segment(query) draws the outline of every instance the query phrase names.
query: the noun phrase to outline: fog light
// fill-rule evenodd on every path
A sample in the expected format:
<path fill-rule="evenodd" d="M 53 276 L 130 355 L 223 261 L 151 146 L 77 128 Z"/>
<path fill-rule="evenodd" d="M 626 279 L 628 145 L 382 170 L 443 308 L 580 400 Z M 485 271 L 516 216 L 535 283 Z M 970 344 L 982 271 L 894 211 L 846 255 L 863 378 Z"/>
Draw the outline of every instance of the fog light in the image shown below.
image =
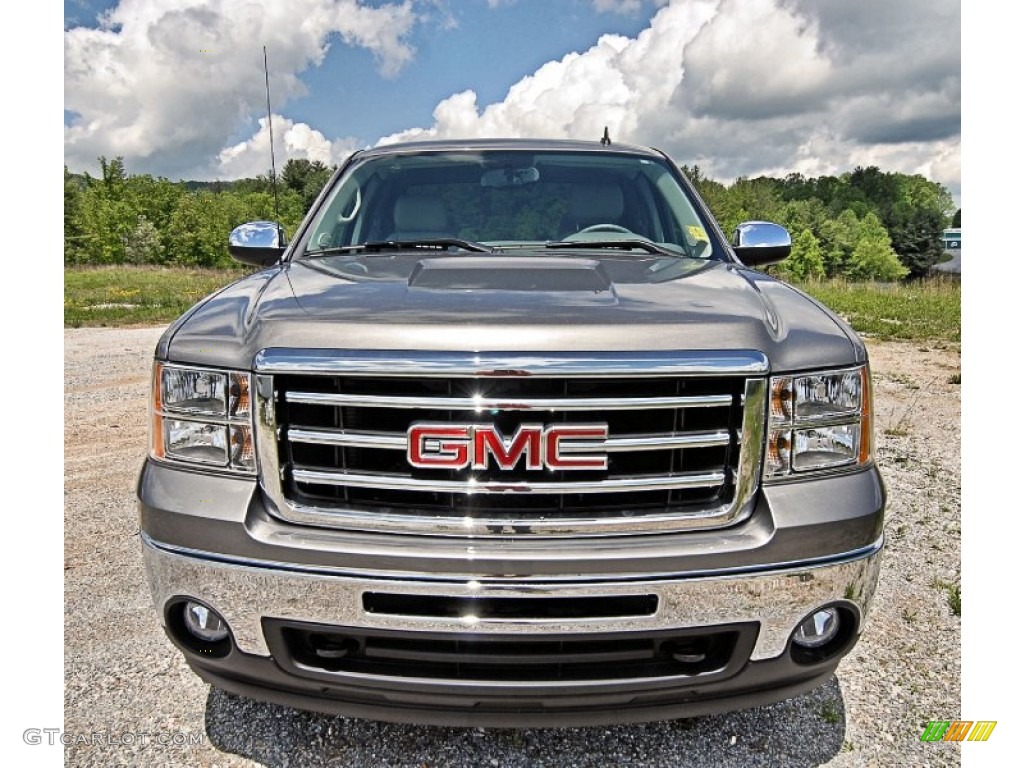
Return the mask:
<path fill-rule="evenodd" d="M 213 610 L 202 604 L 188 600 L 185 606 L 184 615 L 184 623 L 189 632 L 203 641 L 214 643 L 224 640 L 228 635 L 228 627 L 224 620 Z"/>
<path fill-rule="evenodd" d="M 815 612 L 799 624 L 793 638 L 793 642 L 805 648 L 817 648 L 823 646 L 836 637 L 840 625 L 839 612 L 834 608 L 826 608 Z"/>

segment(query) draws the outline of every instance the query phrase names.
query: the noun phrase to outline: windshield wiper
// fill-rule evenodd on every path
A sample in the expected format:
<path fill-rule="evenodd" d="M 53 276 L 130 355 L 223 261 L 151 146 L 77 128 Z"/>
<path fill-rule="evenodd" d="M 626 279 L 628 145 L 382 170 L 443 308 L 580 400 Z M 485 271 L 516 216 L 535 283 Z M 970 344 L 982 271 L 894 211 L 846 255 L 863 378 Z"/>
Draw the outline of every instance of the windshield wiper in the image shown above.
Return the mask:
<path fill-rule="evenodd" d="M 425 239 L 373 241 L 349 246 L 338 246 L 305 252 L 304 256 L 319 256 L 342 253 L 378 253 L 388 251 L 415 250 L 424 250 L 447 251 L 451 246 L 472 252 L 494 253 L 494 249 L 483 244 L 458 238 L 442 237 Z"/>
<path fill-rule="evenodd" d="M 643 239 L 616 239 L 614 240 L 589 240 L 551 241 L 544 244 L 546 249 L 602 249 L 615 248 L 623 250 L 628 250 L 639 248 L 649 253 L 670 256 L 679 258 L 685 255 L 664 248 L 651 241 Z"/>

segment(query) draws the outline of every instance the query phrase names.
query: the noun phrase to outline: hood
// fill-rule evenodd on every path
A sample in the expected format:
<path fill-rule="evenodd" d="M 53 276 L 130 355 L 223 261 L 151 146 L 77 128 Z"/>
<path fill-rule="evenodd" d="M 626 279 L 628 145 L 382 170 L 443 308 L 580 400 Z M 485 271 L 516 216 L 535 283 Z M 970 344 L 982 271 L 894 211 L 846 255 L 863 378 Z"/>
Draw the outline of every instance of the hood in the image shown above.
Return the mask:
<path fill-rule="evenodd" d="M 837 317 L 806 295 L 763 274 L 728 262 L 596 253 L 566 256 L 510 256 L 506 255 L 426 257 L 421 254 L 347 256 L 281 265 L 237 282 L 201 303 L 167 330 L 157 355 L 180 362 L 249 369 L 258 351 L 269 348 L 548 352 L 589 351 L 753 350 L 765 353 L 774 372 L 849 365 L 866 359 L 862 343 Z"/>

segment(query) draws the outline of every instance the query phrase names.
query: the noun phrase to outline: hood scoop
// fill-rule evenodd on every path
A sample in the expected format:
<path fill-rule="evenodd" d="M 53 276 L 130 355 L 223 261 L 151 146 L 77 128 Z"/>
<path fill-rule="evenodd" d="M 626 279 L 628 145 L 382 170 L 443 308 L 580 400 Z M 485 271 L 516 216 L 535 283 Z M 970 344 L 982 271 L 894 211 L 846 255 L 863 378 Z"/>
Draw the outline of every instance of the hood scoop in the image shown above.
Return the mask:
<path fill-rule="evenodd" d="M 488 290 L 554 292 L 601 292 L 611 290 L 611 281 L 599 261 L 594 260 L 551 257 L 522 257 L 498 255 L 494 256 L 465 256 L 422 259 L 409 275 L 408 284 L 410 288 L 448 290 Z"/>

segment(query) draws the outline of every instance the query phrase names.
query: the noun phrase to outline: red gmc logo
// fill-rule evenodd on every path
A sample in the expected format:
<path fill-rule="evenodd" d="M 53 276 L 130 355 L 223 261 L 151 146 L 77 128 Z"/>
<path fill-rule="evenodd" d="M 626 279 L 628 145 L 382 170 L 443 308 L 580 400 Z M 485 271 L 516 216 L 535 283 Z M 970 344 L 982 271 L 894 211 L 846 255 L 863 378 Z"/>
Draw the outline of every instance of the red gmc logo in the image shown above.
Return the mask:
<path fill-rule="evenodd" d="M 594 450 L 594 441 L 602 443 L 608 438 L 608 424 L 551 425 L 523 424 L 508 438 L 493 425 L 481 424 L 417 423 L 410 426 L 407 432 L 407 459 L 412 466 L 427 469 L 487 469 L 492 459 L 501 470 L 512 470 L 523 458 L 527 470 L 606 470 L 608 463 L 606 452 Z"/>

